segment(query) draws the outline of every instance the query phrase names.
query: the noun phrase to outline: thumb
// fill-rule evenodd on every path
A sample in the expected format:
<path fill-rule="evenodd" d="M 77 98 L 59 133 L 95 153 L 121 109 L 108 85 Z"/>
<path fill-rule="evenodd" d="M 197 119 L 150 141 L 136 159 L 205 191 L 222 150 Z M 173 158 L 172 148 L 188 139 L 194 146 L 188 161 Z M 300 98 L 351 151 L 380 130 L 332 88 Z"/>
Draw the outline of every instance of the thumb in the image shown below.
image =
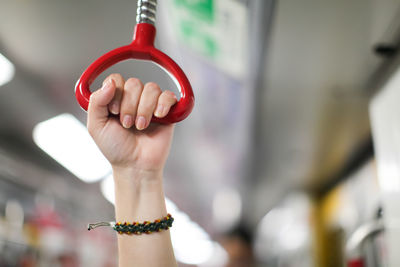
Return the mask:
<path fill-rule="evenodd" d="M 116 88 L 114 80 L 110 79 L 105 82 L 100 90 L 98 90 L 91 95 L 88 108 L 88 129 L 95 128 L 104 126 L 108 119 L 109 113 L 108 109 L 108 105 L 112 100 L 116 92 Z"/>

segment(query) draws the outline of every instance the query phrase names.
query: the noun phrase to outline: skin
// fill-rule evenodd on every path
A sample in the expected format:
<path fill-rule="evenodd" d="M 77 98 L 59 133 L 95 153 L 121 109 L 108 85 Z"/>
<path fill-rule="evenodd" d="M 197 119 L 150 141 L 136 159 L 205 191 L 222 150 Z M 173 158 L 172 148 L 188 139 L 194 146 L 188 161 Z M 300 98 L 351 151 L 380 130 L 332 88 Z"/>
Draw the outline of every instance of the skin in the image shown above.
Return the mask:
<path fill-rule="evenodd" d="M 150 122 L 153 115 L 161 118 L 167 115 L 171 106 L 177 102 L 175 95 L 169 91 L 161 91 L 160 87 L 154 83 L 143 84 L 139 79 L 131 78 L 125 81 L 120 74 L 112 74 L 104 80 L 102 88 L 92 93 L 89 104 L 87 126 L 90 134 L 101 151 L 112 165 L 115 188 L 115 204 L 116 222 L 136 222 L 153 221 L 167 216 L 162 180 L 164 167 L 169 152 L 173 134 L 174 124 L 164 125 Z M 118 235 L 119 267 L 137 266 L 177 266 L 172 247 L 169 230 L 145 235 Z"/>

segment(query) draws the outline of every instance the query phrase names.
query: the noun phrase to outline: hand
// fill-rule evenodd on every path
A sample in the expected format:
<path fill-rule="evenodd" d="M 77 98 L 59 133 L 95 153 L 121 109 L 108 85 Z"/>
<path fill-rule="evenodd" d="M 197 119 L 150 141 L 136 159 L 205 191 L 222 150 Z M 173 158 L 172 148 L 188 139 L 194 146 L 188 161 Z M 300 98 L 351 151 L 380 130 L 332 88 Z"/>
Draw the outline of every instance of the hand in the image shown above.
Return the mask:
<path fill-rule="evenodd" d="M 92 94 L 89 102 L 87 127 L 89 132 L 104 155 L 109 161 L 114 169 L 125 169 L 127 168 L 131 170 L 157 172 L 162 171 L 169 151 L 173 133 L 173 124 L 165 124 L 150 123 L 151 119 L 153 115 L 160 118 L 165 117 L 168 113 L 170 109 L 177 101 L 174 93 L 167 91 L 162 92 L 159 86 L 154 83 L 148 83 L 144 85 L 137 78 L 130 78 L 125 82 L 121 75 L 117 74 L 113 74 L 106 78 L 101 89 Z"/>

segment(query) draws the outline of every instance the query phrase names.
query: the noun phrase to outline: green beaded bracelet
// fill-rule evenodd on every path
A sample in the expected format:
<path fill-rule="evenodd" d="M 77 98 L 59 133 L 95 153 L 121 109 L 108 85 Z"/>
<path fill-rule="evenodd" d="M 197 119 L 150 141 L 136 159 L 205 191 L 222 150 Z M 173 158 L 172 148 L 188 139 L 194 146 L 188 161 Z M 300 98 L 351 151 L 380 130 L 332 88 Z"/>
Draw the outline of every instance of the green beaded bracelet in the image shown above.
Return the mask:
<path fill-rule="evenodd" d="M 88 225 L 88 230 L 90 230 L 102 226 L 109 226 L 111 227 L 120 234 L 128 234 L 128 235 L 132 234 L 139 235 L 143 233 L 149 234 L 155 232 L 159 232 L 163 230 L 168 230 L 172 225 L 174 218 L 169 214 L 163 218 L 155 220 L 154 222 L 146 221 L 142 223 L 135 222 L 131 223 L 123 222 L 102 222 Z"/>

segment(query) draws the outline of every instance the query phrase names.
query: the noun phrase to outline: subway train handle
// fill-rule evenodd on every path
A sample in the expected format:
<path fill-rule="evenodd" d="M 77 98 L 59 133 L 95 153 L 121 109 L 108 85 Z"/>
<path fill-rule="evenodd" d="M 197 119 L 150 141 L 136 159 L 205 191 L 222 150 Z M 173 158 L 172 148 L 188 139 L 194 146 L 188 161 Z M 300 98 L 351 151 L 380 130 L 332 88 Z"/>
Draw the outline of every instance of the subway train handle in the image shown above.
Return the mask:
<path fill-rule="evenodd" d="M 189 81 L 180 67 L 168 56 L 154 47 L 154 42 L 156 34 L 155 19 L 157 0 L 138 0 L 138 5 L 136 21 L 137 21 L 134 32 L 133 41 L 128 45 L 117 48 L 105 54 L 92 63 L 83 73 L 77 82 L 75 88 L 75 94 L 78 102 L 83 109 L 87 111 L 91 92 L 89 87 L 98 76 L 104 71 L 113 65 L 119 62 L 130 59 L 147 60 L 155 63 L 167 72 L 176 84 L 180 92 L 180 100 L 171 109 L 167 116 L 163 118 L 152 117 L 152 122 L 165 123 L 174 123 L 184 120 L 192 111 L 194 104 L 194 95 Z"/>

